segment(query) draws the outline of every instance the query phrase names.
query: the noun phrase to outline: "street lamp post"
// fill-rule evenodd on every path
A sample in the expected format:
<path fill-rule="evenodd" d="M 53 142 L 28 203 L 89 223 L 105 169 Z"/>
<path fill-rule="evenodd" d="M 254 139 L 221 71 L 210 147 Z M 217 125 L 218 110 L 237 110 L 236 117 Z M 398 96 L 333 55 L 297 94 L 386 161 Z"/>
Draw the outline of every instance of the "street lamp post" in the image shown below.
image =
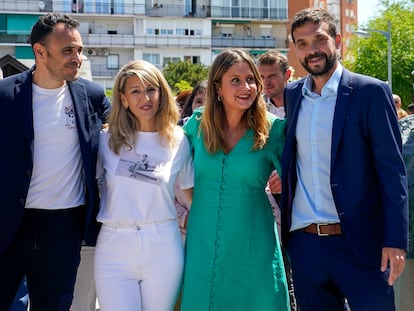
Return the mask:
<path fill-rule="evenodd" d="M 370 33 L 373 32 L 378 33 L 386 37 L 388 50 L 387 55 L 388 76 L 388 83 L 392 91 L 392 61 L 391 40 L 391 23 L 392 22 L 388 21 L 388 31 L 384 31 L 375 29 L 365 29 L 354 31 L 355 34 L 367 37 L 371 35 Z"/>

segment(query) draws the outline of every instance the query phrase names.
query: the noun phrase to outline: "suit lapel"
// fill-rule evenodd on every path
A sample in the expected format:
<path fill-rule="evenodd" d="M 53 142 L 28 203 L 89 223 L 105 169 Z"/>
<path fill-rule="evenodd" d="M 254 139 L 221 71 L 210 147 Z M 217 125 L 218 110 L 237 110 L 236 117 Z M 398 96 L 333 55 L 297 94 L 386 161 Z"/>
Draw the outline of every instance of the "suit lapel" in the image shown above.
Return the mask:
<path fill-rule="evenodd" d="M 337 152 L 342 133 L 346 120 L 348 116 L 348 111 L 351 100 L 353 88 L 350 85 L 351 81 L 351 77 L 350 73 L 344 70 L 342 78 L 338 88 L 337 100 L 335 108 L 333 123 L 332 137 L 331 156 L 331 171 L 336 157 Z"/>
<path fill-rule="evenodd" d="M 16 80 L 15 93 L 15 103 L 20 105 L 21 112 L 20 114 L 21 118 L 21 122 L 24 130 L 25 136 L 33 157 L 33 142 L 34 138 L 33 117 L 33 108 L 32 85 L 32 71 L 28 71 L 27 74 L 22 75 L 20 80 Z"/>
<path fill-rule="evenodd" d="M 294 190 L 296 183 L 296 128 L 299 110 L 301 105 L 302 97 L 302 91 L 303 83 L 298 83 L 295 90 L 292 93 L 289 100 L 285 103 L 289 105 L 287 108 L 288 112 L 288 127 L 287 129 L 285 146 L 283 158 L 283 166 L 286 170 L 286 172 L 282 172 L 282 174 L 286 174 L 287 178 L 287 183 L 283 185 L 288 188 L 285 192 L 286 198 L 287 200 L 286 205 L 287 211 L 285 220 L 287 225 L 286 230 L 290 229 L 291 221 L 292 205 L 294 193 Z"/>
<path fill-rule="evenodd" d="M 79 136 L 80 141 L 89 141 L 90 137 L 88 130 L 88 121 L 87 104 L 88 102 L 86 90 L 84 84 L 77 80 L 76 81 L 68 82 L 69 89 L 71 94 L 75 111 L 75 114 Z"/>
<path fill-rule="evenodd" d="M 297 85 L 295 90 L 291 99 L 294 99 L 288 104 L 291 105 L 291 109 L 289 109 L 289 113 L 288 117 L 291 121 L 292 122 L 288 122 L 287 135 L 286 142 L 288 145 L 288 150 L 292 151 L 293 145 L 296 141 L 295 137 L 298 114 L 301 105 L 302 97 L 302 89 L 303 83 L 301 83 Z"/>

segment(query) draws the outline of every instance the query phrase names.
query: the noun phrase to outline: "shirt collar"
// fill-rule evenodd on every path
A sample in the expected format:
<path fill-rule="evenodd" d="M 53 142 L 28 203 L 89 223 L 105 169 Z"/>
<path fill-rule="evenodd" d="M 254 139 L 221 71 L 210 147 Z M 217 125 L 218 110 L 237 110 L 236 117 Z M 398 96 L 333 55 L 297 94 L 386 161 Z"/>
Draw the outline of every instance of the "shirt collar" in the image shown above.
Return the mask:
<path fill-rule="evenodd" d="M 338 89 L 341 77 L 343 72 L 343 68 L 341 64 L 338 62 L 336 70 L 334 72 L 325 85 L 323 86 L 321 94 L 325 95 L 329 93 L 334 93 L 336 94 Z M 309 75 L 305 78 L 305 82 L 302 88 L 302 95 L 304 96 L 312 93 L 312 87 L 313 81 L 311 75 Z"/>

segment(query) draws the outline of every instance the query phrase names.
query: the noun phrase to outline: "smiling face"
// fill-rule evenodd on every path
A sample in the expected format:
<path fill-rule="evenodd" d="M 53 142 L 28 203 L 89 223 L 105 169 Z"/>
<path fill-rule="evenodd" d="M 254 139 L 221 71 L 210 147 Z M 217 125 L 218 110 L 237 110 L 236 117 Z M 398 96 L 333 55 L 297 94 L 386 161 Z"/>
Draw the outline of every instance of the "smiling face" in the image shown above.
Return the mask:
<path fill-rule="evenodd" d="M 126 79 L 124 90 L 120 93 L 121 101 L 123 107 L 130 110 L 138 122 L 139 124 L 139 130 L 144 131 L 155 131 L 155 116 L 159 108 L 160 98 L 160 93 L 158 88 L 140 79 L 136 76 L 131 76 Z"/>
<path fill-rule="evenodd" d="M 35 43 L 33 47 L 36 58 L 36 70 L 39 74 L 38 81 L 39 86 L 48 87 L 58 87 L 63 85 L 64 81 L 73 81 L 77 79 L 82 60 L 83 43 L 79 32 L 76 28 L 70 27 L 63 23 L 57 23 L 50 35 L 47 36 L 45 42 L 41 43 L 39 42 Z"/>
<path fill-rule="evenodd" d="M 250 108 L 257 96 L 258 90 L 254 74 L 248 63 L 244 62 L 237 62 L 230 67 L 223 75 L 220 83 L 217 87 L 217 94 L 222 97 L 222 102 L 227 113 L 230 111 L 235 110 L 243 112 L 249 108 Z"/>
<path fill-rule="evenodd" d="M 294 30 L 294 34 L 296 53 L 301 64 L 308 72 L 314 76 L 329 76 L 335 70 L 337 62 L 337 50 L 340 47 L 341 37 L 338 33 L 335 38 L 329 35 L 328 29 L 328 25 L 326 22 L 316 23 L 307 22 Z"/>

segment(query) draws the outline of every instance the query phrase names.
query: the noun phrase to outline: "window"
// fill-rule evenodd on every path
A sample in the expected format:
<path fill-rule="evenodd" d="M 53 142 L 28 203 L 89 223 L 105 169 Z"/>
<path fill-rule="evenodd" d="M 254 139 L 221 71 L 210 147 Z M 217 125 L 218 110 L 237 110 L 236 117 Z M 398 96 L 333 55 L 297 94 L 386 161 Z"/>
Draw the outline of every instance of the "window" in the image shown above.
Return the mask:
<path fill-rule="evenodd" d="M 198 56 L 184 56 L 184 61 L 189 62 L 195 64 L 200 63 L 200 57 Z"/>
<path fill-rule="evenodd" d="M 176 35 L 185 35 L 185 29 L 181 28 L 177 28 L 176 31 Z"/>
<path fill-rule="evenodd" d="M 158 29 L 151 28 L 147 28 L 146 30 L 146 34 L 149 35 L 158 35 L 160 34 L 160 30 Z"/>
<path fill-rule="evenodd" d="M 107 56 L 107 68 L 110 69 L 119 69 L 119 55 L 117 54 L 111 54 Z"/>
<path fill-rule="evenodd" d="M 181 59 L 178 57 L 164 57 L 163 60 L 163 66 L 167 65 L 169 62 L 176 63 L 180 62 Z"/>
<path fill-rule="evenodd" d="M 159 54 L 151 53 L 143 53 L 143 58 L 144 60 L 149 62 L 154 65 L 160 65 L 160 56 Z"/>
<path fill-rule="evenodd" d="M 173 35 L 173 30 L 171 29 L 161 29 L 160 32 L 161 35 Z"/>

